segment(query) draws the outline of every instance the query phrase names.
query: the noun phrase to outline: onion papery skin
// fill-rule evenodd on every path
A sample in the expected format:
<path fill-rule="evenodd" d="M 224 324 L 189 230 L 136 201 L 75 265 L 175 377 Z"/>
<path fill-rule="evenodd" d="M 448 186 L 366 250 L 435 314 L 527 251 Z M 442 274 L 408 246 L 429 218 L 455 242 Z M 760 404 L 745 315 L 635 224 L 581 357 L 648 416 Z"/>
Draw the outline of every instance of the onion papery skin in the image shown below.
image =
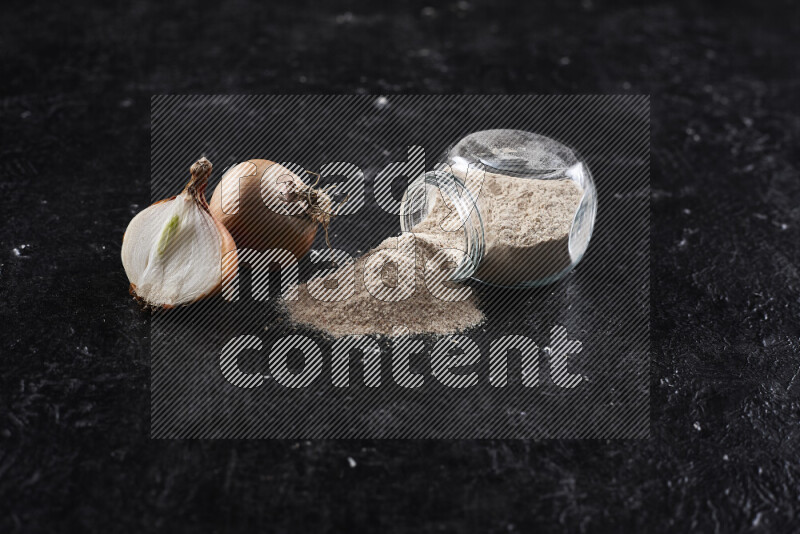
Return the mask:
<path fill-rule="evenodd" d="M 236 165 L 227 171 L 214 191 L 209 206 L 213 216 L 225 225 L 241 249 L 247 248 L 263 252 L 269 249 L 279 249 L 288 250 L 299 260 L 310 250 L 316 234 L 318 223 L 309 216 L 307 202 L 297 192 L 306 187 L 302 180 L 286 168 L 270 160 L 253 159 Z"/>

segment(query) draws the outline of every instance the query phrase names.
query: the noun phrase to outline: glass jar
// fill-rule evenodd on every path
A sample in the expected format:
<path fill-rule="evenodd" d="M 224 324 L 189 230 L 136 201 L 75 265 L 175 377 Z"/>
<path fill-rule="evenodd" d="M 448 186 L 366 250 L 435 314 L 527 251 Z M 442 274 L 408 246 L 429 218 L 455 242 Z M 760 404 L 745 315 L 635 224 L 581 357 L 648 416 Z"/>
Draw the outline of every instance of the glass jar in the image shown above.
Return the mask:
<path fill-rule="evenodd" d="M 550 138 L 521 130 L 489 130 L 470 134 L 450 149 L 445 162 L 411 182 L 403 197 L 400 216 L 402 232 L 414 232 L 416 227 L 430 216 L 441 218 L 437 231 L 457 233 L 464 253 L 450 279 L 454 281 L 462 281 L 470 278 L 487 284 L 505 287 L 530 287 L 553 282 L 566 274 L 580 261 L 588 247 L 596 217 L 597 193 L 590 171 L 572 149 Z"/>

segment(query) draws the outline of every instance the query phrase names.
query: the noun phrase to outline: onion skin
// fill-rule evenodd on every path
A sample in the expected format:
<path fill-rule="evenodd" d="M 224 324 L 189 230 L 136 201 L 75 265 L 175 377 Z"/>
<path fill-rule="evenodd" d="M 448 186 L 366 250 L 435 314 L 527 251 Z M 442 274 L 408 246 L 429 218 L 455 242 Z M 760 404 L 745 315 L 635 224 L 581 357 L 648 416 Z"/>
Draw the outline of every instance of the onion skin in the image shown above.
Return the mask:
<path fill-rule="evenodd" d="M 182 195 L 187 194 L 191 195 L 202 209 L 211 216 L 221 239 L 221 274 L 220 281 L 207 292 L 197 297 L 195 301 L 220 293 L 223 280 L 233 279 L 238 272 L 237 247 L 234 239 L 223 223 L 213 216 L 205 197 L 208 178 L 211 173 L 212 165 L 206 158 L 202 158 L 191 166 L 192 177 L 185 187 Z M 141 304 L 147 307 L 163 309 L 170 309 L 177 306 L 169 304 L 161 304 L 155 305 L 146 301 L 137 294 L 136 285 L 131 283 L 129 287 L 129 293 Z M 178 195 L 154 202 L 150 207 L 163 203 L 176 200 Z M 128 233 L 127 229 L 122 238 L 123 246 Z"/>
<path fill-rule="evenodd" d="M 214 295 L 220 292 L 223 281 L 234 278 L 238 271 L 237 245 L 233 237 L 221 220 L 215 216 L 206 200 L 205 192 L 206 190 L 208 177 L 211 171 L 211 164 L 203 157 L 199 162 L 192 166 L 192 171 L 194 176 L 194 167 L 204 161 L 208 164 L 209 168 L 208 173 L 196 189 L 196 196 L 200 205 L 205 211 L 211 215 L 218 230 L 221 238 L 221 249 L 222 273 L 220 284 L 211 290 L 206 296 Z"/>
<path fill-rule="evenodd" d="M 269 249 L 283 249 L 292 252 L 299 261 L 310 249 L 316 234 L 318 223 L 305 213 L 290 215 L 275 212 L 262 200 L 261 179 L 267 169 L 277 164 L 271 161 L 262 159 L 252 159 L 238 165 L 247 167 L 243 172 L 227 172 L 214 191 L 209 205 L 212 216 L 226 227 L 241 249 L 247 248 L 263 252 Z M 222 208 L 222 191 L 225 187 L 226 195 L 235 190 L 237 181 L 239 185 L 239 208 L 237 213 L 226 213 Z M 281 194 L 288 204 L 297 200 L 296 195 L 289 194 L 285 184 L 267 184 L 273 194 Z M 286 169 L 286 179 L 294 182 L 296 190 L 306 186 L 298 177 Z"/>
<path fill-rule="evenodd" d="M 219 232 L 221 239 L 221 247 L 222 275 L 219 284 L 208 293 L 201 298 L 218 294 L 221 290 L 223 281 L 232 280 L 236 275 L 238 271 L 238 265 L 237 246 L 234 239 L 223 223 L 211 213 L 203 192 L 201 195 L 203 207 L 210 213 Z"/>

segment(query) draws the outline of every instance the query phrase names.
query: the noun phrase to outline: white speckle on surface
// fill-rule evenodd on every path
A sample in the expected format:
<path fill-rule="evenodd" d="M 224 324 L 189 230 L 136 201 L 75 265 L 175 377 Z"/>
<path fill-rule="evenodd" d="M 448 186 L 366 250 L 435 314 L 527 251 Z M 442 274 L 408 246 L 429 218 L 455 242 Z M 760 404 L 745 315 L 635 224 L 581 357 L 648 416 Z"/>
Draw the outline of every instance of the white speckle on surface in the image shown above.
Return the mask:
<path fill-rule="evenodd" d="M 702 429 L 702 428 L 699 422 L 695 421 L 693 425 L 693 428 L 697 431 L 701 431 Z"/>
<path fill-rule="evenodd" d="M 347 459 L 349 467 L 351 468 L 355 468 L 357 466 L 357 462 L 351 457 L 348 457 Z"/>
<path fill-rule="evenodd" d="M 691 214 L 691 210 L 687 208 L 685 208 L 684 207 L 683 212 L 685 215 L 689 215 Z"/>
<path fill-rule="evenodd" d="M 120 101 L 119 106 L 123 108 L 128 108 L 132 106 L 133 105 L 133 101 L 131 98 L 127 98 Z"/>
<path fill-rule="evenodd" d="M 338 24 L 351 24 L 355 22 L 355 15 L 351 12 L 346 12 L 336 16 L 335 21 Z"/>
<path fill-rule="evenodd" d="M 563 66 L 569 65 L 571 63 L 571 59 L 569 57 L 565 56 L 559 59 L 559 64 Z"/>
<path fill-rule="evenodd" d="M 722 458 L 724 462 L 725 461 L 729 461 L 729 456 L 726 454 L 724 454 Z"/>
<path fill-rule="evenodd" d="M 425 7 L 421 10 L 421 15 L 425 18 L 435 18 L 437 14 L 436 9 L 432 7 L 429 6 Z"/>
<path fill-rule="evenodd" d="M 19 257 L 25 254 L 27 249 L 29 248 L 29 244 L 22 244 L 12 249 L 13 254 L 17 257 Z"/>
<path fill-rule="evenodd" d="M 389 105 L 389 101 L 387 97 L 383 96 L 379 96 L 375 101 L 374 105 L 379 109 L 383 109 L 385 108 Z"/>
<path fill-rule="evenodd" d="M 26 119 L 30 117 L 32 114 L 32 112 L 27 110 L 21 113 L 20 116 L 22 119 Z"/>

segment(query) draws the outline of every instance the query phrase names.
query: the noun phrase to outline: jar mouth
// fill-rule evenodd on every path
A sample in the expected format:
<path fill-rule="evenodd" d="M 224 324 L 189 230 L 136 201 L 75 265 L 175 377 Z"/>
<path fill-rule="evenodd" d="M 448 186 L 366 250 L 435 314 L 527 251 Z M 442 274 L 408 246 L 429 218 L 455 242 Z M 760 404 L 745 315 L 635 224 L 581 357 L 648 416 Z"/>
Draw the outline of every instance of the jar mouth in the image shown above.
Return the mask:
<path fill-rule="evenodd" d="M 475 273 L 484 255 L 485 248 L 483 223 L 476 199 L 468 189 L 463 181 L 448 171 L 434 170 L 421 175 L 410 183 L 403 196 L 400 207 L 401 232 L 413 233 L 413 228 L 426 218 L 437 200 L 453 206 L 461 223 L 460 229 L 464 237 L 464 257 L 451 276 L 450 281 L 458 282 L 471 278 Z M 442 195 L 442 200 L 437 199 L 435 195 Z"/>

